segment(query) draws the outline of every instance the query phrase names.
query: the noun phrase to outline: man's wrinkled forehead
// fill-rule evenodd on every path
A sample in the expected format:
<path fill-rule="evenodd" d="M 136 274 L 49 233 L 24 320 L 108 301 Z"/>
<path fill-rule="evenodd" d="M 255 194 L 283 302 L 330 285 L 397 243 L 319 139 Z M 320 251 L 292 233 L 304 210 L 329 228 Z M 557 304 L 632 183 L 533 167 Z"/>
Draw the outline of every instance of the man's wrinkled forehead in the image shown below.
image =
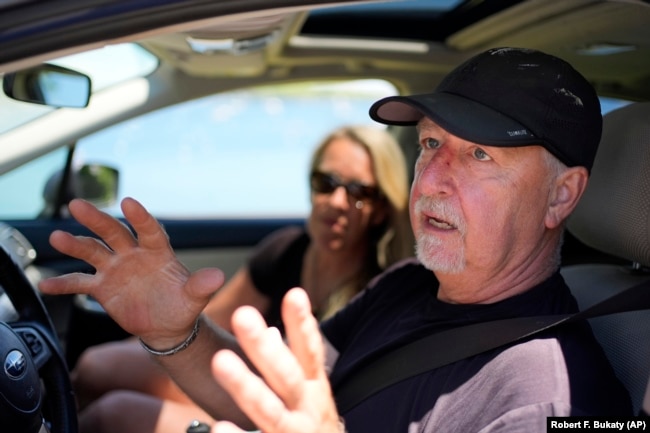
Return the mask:
<path fill-rule="evenodd" d="M 424 116 L 416 123 L 416 131 L 420 134 L 429 130 L 436 130 L 448 132 L 443 128 L 430 118 Z"/>
<path fill-rule="evenodd" d="M 455 135 L 446 130 L 430 118 L 425 116 L 420 119 L 416 125 L 417 132 L 420 139 L 429 135 L 433 135 L 438 138 L 443 138 L 447 136 L 451 136 L 456 137 L 465 142 L 474 144 L 483 148 L 489 148 L 491 153 L 495 155 L 506 155 L 508 159 L 517 160 L 532 156 L 538 157 L 544 154 L 552 156 L 543 146 L 535 144 L 530 144 L 519 146 L 503 147 L 474 142 Z"/>
<path fill-rule="evenodd" d="M 436 122 L 430 118 L 423 116 L 416 125 L 416 130 L 420 139 L 424 136 L 430 135 L 434 135 L 438 138 L 442 138 L 448 136 L 452 136 L 457 137 L 453 134 L 441 126 Z M 463 137 L 458 137 L 459 138 L 466 141 Z"/>

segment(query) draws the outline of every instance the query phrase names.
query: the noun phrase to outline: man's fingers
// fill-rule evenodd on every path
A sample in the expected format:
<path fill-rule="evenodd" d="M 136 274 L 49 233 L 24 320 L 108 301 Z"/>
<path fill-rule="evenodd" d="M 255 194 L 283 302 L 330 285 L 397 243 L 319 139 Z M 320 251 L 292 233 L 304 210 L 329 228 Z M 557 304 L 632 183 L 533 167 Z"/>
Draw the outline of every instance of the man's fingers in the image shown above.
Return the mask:
<path fill-rule="evenodd" d="M 102 239 L 105 244 L 114 251 L 122 251 L 137 245 L 135 238 L 129 228 L 123 223 L 111 216 L 101 211 L 90 203 L 80 199 L 74 199 L 69 204 L 69 209 L 73 217 L 81 224 L 85 226 Z"/>
<path fill-rule="evenodd" d="M 121 207 L 126 219 L 127 219 L 137 234 L 138 244 L 144 248 L 156 250 L 171 250 L 168 236 L 164 229 L 156 219 L 136 200 L 132 198 L 125 198 L 122 202 Z"/>
<path fill-rule="evenodd" d="M 210 301 L 206 300 L 210 297 L 222 287 L 225 281 L 225 276 L 222 270 L 215 268 L 204 268 L 194 272 L 189 278 L 185 288 L 187 295 L 194 299 L 199 299 L 201 303 Z"/>
<path fill-rule="evenodd" d="M 279 332 L 276 328 L 268 328 L 259 312 L 251 307 L 242 307 L 233 314 L 232 321 L 233 331 L 247 356 L 274 392 L 283 400 L 287 407 L 294 408 L 303 396 L 304 390 L 303 386 L 305 378 L 301 367 L 290 350 L 284 343 Z"/>
<path fill-rule="evenodd" d="M 247 432 L 239 428 L 234 424 L 228 421 L 220 421 L 215 423 L 211 430 L 211 433 L 245 433 Z"/>
<path fill-rule="evenodd" d="M 317 320 L 312 314 L 309 298 L 304 290 L 296 288 L 290 290 L 285 296 L 282 306 L 282 314 L 288 342 L 291 350 L 297 359 L 307 379 L 318 379 L 324 372 L 325 353 L 322 338 Z"/>
<path fill-rule="evenodd" d="M 104 243 L 94 238 L 82 236 L 75 236 L 63 231 L 55 230 L 50 236 L 50 244 L 61 253 L 65 254 L 78 259 L 84 260 L 96 269 L 101 267 L 102 263 L 111 258 L 113 253 Z"/>
<path fill-rule="evenodd" d="M 80 273 L 73 273 L 41 280 L 38 284 L 40 290 L 46 294 L 76 294 L 80 293 L 85 294 L 91 294 L 92 289 L 94 286 L 93 275 Z"/>
<path fill-rule="evenodd" d="M 212 371 L 215 378 L 232 397 L 240 408 L 259 429 L 272 432 L 281 424 L 281 418 L 286 415 L 286 409 L 283 403 L 269 388 L 262 379 L 250 371 L 243 361 L 235 354 L 228 350 L 223 350 L 216 353 L 212 360 Z"/>
<path fill-rule="evenodd" d="M 157 220 L 137 201 L 131 198 L 125 198 L 121 204 L 122 210 L 126 219 L 134 229 L 135 235 L 128 226 L 115 218 L 99 210 L 91 204 L 83 200 L 76 199 L 70 202 L 69 207 L 71 213 L 78 222 L 87 227 L 105 242 L 113 251 L 124 252 L 137 246 L 155 250 L 171 250 L 167 234 Z"/>
<path fill-rule="evenodd" d="M 340 432 L 339 419 L 322 362 L 324 357 L 324 350 L 317 322 L 311 313 L 309 300 L 302 289 L 294 289 L 286 295 L 283 311 L 286 326 L 291 329 L 292 338 L 291 349 L 283 342 L 277 329 L 267 327 L 259 311 L 251 307 L 239 307 L 232 316 L 232 328 L 242 349 L 262 377 L 253 374 L 240 358 L 232 352 L 222 351 L 215 355 L 212 366 L 214 377 L 232 397 L 249 419 L 263 431 L 269 433 Z M 307 370 L 310 376 L 304 375 Z"/>

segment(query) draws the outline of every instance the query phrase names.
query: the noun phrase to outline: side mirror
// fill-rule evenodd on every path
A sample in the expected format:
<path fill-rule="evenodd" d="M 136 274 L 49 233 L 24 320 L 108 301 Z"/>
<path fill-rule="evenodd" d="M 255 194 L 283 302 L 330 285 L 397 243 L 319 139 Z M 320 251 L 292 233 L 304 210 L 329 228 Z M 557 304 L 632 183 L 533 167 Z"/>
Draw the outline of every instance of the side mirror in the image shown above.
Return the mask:
<path fill-rule="evenodd" d="M 74 187 L 76 188 L 77 196 L 91 202 L 99 207 L 106 207 L 110 206 L 116 202 L 118 195 L 118 187 L 119 173 L 117 169 L 108 166 L 97 164 L 85 164 L 80 169 L 75 171 L 75 176 L 73 180 Z"/>
<path fill-rule="evenodd" d="M 79 72 L 59 66 L 50 64 L 43 64 L 38 66 L 24 70 L 5 74 L 3 78 L 3 91 L 10 98 L 21 101 L 56 107 L 82 108 L 87 106 L 90 98 L 91 90 L 91 81 L 88 76 Z"/>
<path fill-rule="evenodd" d="M 118 191 L 119 171 L 113 167 L 97 164 L 87 164 L 73 170 L 65 180 L 62 171 L 58 171 L 51 176 L 44 187 L 43 198 L 45 202 L 45 209 L 41 212 L 41 216 L 61 215 L 61 210 L 74 198 L 81 198 L 88 201 L 101 208 L 111 206 L 117 201 Z"/>

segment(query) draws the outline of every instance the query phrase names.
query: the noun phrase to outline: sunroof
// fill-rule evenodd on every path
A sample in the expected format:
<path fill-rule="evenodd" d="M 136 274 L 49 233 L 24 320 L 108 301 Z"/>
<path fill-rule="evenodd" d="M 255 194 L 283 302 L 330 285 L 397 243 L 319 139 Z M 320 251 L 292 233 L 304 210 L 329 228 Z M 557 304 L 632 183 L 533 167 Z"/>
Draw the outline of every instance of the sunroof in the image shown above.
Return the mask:
<path fill-rule="evenodd" d="M 343 6 L 326 7 L 311 11 L 302 29 L 301 34 L 307 36 L 353 37 L 438 42 L 443 41 L 452 34 L 491 15 L 522 1 L 523 0 L 403 0 L 365 3 Z"/>
<path fill-rule="evenodd" d="M 438 13 L 451 11 L 466 0 L 402 0 L 404 1 L 382 2 L 359 4 L 344 6 L 332 7 L 313 11 L 311 15 L 327 14 L 331 12 L 338 13 L 344 12 L 355 13 L 359 12 L 370 13 L 389 13 L 405 11 L 418 12 L 434 12 Z"/>

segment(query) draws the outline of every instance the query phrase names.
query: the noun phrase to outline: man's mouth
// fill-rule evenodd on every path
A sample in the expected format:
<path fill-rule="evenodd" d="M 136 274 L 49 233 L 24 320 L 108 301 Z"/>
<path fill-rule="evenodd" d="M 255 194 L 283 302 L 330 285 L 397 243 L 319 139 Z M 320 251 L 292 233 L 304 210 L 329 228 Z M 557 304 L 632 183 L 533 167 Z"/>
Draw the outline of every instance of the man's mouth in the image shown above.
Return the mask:
<path fill-rule="evenodd" d="M 465 226 L 460 215 L 454 208 L 451 203 L 422 196 L 416 201 L 414 211 L 419 214 L 424 224 L 433 229 L 444 231 L 457 231 L 461 233 L 465 233 Z"/>
<path fill-rule="evenodd" d="M 447 222 L 433 217 L 429 217 L 427 220 L 429 224 L 437 228 L 445 230 L 453 230 L 457 228 L 457 227 Z"/>

